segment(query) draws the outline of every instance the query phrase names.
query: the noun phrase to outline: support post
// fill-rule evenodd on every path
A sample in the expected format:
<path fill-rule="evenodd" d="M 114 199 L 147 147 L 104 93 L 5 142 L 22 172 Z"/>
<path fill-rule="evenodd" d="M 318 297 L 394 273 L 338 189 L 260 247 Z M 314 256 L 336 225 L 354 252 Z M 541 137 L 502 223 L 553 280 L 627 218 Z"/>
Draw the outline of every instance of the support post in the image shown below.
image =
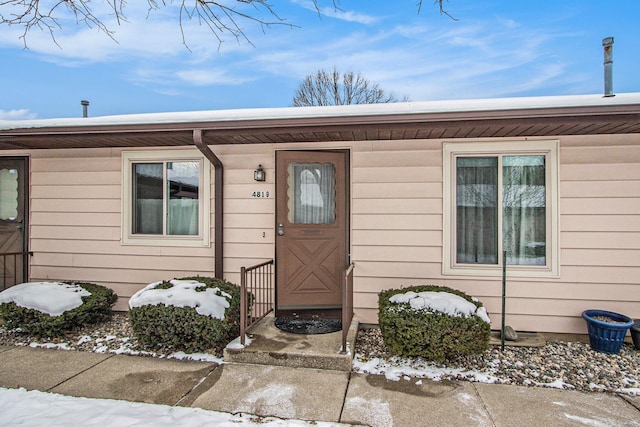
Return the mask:
<path fill-rule="evenodd" d="M 505 341 L 505 321 L 506 299 L 506 269 L 507 251 L 503 251 L 503 257 L 502 292 L 502 308 L 501 331 L 501 351 L 504 351 Z"/>

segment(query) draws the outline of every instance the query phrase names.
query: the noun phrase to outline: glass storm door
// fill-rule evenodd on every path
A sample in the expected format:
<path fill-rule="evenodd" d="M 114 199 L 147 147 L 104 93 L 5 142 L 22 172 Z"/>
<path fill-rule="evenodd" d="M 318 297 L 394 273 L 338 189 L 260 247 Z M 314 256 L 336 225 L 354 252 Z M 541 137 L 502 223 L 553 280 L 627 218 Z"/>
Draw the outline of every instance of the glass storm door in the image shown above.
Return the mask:
<path fill-rule="evenodd" d="M 277 207 L 276 212 L 276 247 L 277 275 L 276 288 L 277 310 L 339 308 L 342 300 L 342 277 L 347 261 L 346 152 L 300 151 L 280 151 L 276 156 Z"/>
<path fill-rule="evenodd" d="M 27 214 L 26 180 L 27 172 L 27 158 L 0 157 L 0 290 L 28 280 L 26 257 L 21 254 L 26 251 Z"/>

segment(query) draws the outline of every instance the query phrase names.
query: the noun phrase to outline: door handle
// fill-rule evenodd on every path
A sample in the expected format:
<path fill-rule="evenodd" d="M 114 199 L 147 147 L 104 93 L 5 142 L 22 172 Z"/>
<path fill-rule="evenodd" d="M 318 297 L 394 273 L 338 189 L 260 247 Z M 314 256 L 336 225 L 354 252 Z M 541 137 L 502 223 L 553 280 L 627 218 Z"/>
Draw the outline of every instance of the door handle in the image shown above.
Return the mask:
<path fill-rule="evenodd" d="M 282 223 L 279 223 L 277 227 L 277 232 L 278 236 L 284 236 L 284 227 Z"/>
<path fill-rule="evenodd" d="M 17 224 L 16 229 L 21 230 L 23 229 L 23 220 L 19 220 L 18 222 L 18 226 Z"/>

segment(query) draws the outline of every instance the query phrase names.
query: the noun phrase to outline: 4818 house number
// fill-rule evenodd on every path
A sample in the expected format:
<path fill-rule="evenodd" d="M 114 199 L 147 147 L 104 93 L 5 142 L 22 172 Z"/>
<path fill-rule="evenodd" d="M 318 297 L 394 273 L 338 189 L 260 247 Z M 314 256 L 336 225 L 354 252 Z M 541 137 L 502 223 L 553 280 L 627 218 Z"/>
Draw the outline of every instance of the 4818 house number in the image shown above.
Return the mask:
<path fill-rule="evenodd" d="M 252 197 L 255 198 L 269 198 L 270 196 L 270 192 L 268 191 L 255 191 L 252 193 Z"/>

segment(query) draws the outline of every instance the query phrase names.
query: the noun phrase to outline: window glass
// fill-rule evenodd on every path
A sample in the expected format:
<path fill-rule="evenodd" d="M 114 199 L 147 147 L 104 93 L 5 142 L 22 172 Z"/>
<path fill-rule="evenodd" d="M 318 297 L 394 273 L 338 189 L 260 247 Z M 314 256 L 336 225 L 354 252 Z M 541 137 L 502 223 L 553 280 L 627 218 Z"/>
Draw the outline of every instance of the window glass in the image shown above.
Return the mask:
<path fill-rule="evenodd" d="M 133 210 L 132 233 L 137 234 L 160 235 L 199 235 L 199 175 L 200 161 L 179 161 L 177 162 L 145 163 L 133 163 Z"/>
<path fill-rule="evenodd" d="M 167 234 L 172 235 L 198 235 L 199 191 L 199 161 L 183 161 L 179 162 L 167 162 L 167 191 L 169 195 L 167 211 Z"/>
<path fill-rule="evenodd" d="M 137 163 L 133 165 L 133 211 L 132 234 L 162 234 L 163 226 L 163 163 Z"/>
<path fill-rule="evenodd" d="M 0 172 L 0 220 L 15 220 L 18 215 L 18 171 L 15 169 L 2 169 Z"/>
<path fill-rule="evenodd" d="M 498 264 L 501 258 L 500 247 L 507 252 L 507 265 L 546 265 L 546 229 L 547 217 L 546 212 L 545 155 L 519 155 L 515 156 L 474 157 L 456 157 L 456 262 L 460 264 Z M 497 174 L 501 169 L 501 177 Z"/>
<path fill-rule="evenodd" d="M 299 224 L 331 224 L 335 222 L 335 169 L 333 164 L 307 163 L 291 163 L 288 167 L 288 219 L 290 223 Z"/>
<path fill-rule="evenodd" d="M 498 212 L 497 208 L 498 204 L 498 158 L 475 157 L 463 158 L 457 158 L 456 185 L 456 198 L 457 202 L 456 223 L 457 242 L 456 261 L 462 263 L 495 264 L 498 262 Z"/>
<path fill-rule="evenodd" d="M 546 265 L 546 211 L 545 156 L 503 156 L 503 233 L 504 245 L 503 250 L 507 251 L 507 264 L 516 265 Z"/>

